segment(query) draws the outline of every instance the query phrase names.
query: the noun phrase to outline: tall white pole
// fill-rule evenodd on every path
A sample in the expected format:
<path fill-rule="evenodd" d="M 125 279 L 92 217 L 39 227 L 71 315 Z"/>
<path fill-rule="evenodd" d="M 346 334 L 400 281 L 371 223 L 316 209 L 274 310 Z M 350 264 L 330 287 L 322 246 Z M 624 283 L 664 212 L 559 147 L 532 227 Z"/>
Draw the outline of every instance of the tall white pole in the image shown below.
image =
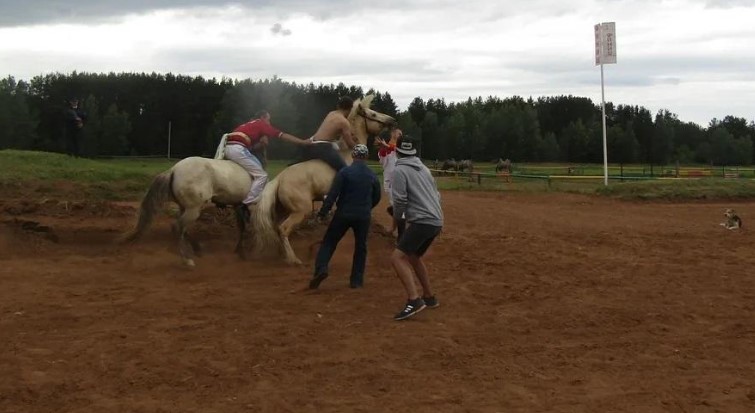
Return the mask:
<path fill-rule="evenodd" d="M 169 121 L 168 130 L 168 147 L 167 158 L 170 159 L 171 157 L 171 123 L 173 122 Z"/>
<path fill-rule="evenodd" d="M 608 168 L 607 145 L 606 117 L 605 110 L 604 71 L 604 64 L 614 64 L 617 62 L 616 51 L 616 37 L 615 22 L 606 22 L 594 25 L 595 37 L 595 64 L 600 65 L 601 75 L 601 97 L 602 119 L 603 142 L 604 162 L 604 185 L 608 186 Z"/>
<path fill-rule="evenodd" d="M 603 65 L 601 62 L 601 85 L 602 107 L 602 125 L 603 137 L 604 171 L 604 185 L 607 186 L 608 184 L 608 173 L 607 150 L 607 138 L 606 123 L 605 104 L 604 81 L 604 74 Z"/>

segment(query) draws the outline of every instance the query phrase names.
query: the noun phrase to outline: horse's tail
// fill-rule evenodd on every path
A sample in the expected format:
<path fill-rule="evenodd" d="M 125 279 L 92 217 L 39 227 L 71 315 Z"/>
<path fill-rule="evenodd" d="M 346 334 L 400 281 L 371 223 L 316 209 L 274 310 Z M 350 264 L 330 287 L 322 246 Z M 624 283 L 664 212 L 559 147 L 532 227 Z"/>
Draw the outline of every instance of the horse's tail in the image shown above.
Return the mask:
<path fill-rule="evenodd" d="M 138 218 L 134 228 L 123 234 L 119 239 L 120 242 L 130 242 L 139 239 L 152 222 L 154 216 L 163 203 L 173 198 L 172 188 L 174 177 L 172 169 L 159 174 L 155 177 L 141 202 L 139 209 Z"/>
<path fill-rule="evenodd" d="M 253 221 L 256 252 L 263 255 L 269 255 L 273 250 L 277 250 L 280 245 L 280 235 L 275 223 L 275 211 L 278 197 L 279 177 L 277 177 L 267 184 L 255 209 Z"/>

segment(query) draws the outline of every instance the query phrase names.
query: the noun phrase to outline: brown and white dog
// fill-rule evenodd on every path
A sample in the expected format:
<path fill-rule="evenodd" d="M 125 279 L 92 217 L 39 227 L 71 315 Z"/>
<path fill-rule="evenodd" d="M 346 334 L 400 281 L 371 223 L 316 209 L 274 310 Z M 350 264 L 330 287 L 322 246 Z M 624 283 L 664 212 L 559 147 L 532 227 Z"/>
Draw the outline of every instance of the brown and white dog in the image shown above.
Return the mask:
<path fill-rule="evenodd" d="M 743 227 L 741 218 L 737 214 L 733 209 L 727 209 L 723 215 L 727 218 L 726 222 L 720 223 L 720 225 L 729 230 L 738 229 Z"/>

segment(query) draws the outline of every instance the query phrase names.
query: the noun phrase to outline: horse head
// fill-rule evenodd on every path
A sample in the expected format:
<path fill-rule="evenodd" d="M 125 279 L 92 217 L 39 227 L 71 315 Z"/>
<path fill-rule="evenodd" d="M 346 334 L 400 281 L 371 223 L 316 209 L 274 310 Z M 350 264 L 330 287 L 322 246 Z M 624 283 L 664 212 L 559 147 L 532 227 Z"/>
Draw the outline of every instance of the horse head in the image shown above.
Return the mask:
<path fill-rule="evenodd" d="M 360 143 L 366 144 L 368 135 L 370 134 L 375 135 L 379 134 L 383 128 L 393 128 L 397 126 L 397 121 L 390 116 L 369 108 L 375 95 L 368 95 L 361 99 L 356 99 L 348 118 L 351 123 L 355 136 Z"/>

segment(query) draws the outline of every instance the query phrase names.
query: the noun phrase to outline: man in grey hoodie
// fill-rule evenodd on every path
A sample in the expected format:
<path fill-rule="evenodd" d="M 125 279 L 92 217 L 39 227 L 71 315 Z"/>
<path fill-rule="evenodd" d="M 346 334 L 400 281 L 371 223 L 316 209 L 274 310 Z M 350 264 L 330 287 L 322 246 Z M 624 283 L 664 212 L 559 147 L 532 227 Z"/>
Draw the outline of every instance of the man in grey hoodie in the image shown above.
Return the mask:
<path fill-rule="evenodd" d="M 439 306 L 439 302 L 432 292 L 426 267 L 421 258 L 442 230 L 443 222 L 443 215 L 440 203 L 440 196 L 434 179 L 429 170 L 416 155 L 416 142 L 407 134 L 398 139 L 396 149 L 398 158 L 392 179 L 393 217 L 399 219 L 405 214 L 408 225 L 391 257 L 392 264 L 407 293 L 408 299 L 404 309 L 393 317 L 396 321 L 403 320 L 413 316 L 426 308 L 435 308 Z M 423 293 L 421 297 L 418 293 L 412 272 L 414 272 L 422 287 Z"/>

